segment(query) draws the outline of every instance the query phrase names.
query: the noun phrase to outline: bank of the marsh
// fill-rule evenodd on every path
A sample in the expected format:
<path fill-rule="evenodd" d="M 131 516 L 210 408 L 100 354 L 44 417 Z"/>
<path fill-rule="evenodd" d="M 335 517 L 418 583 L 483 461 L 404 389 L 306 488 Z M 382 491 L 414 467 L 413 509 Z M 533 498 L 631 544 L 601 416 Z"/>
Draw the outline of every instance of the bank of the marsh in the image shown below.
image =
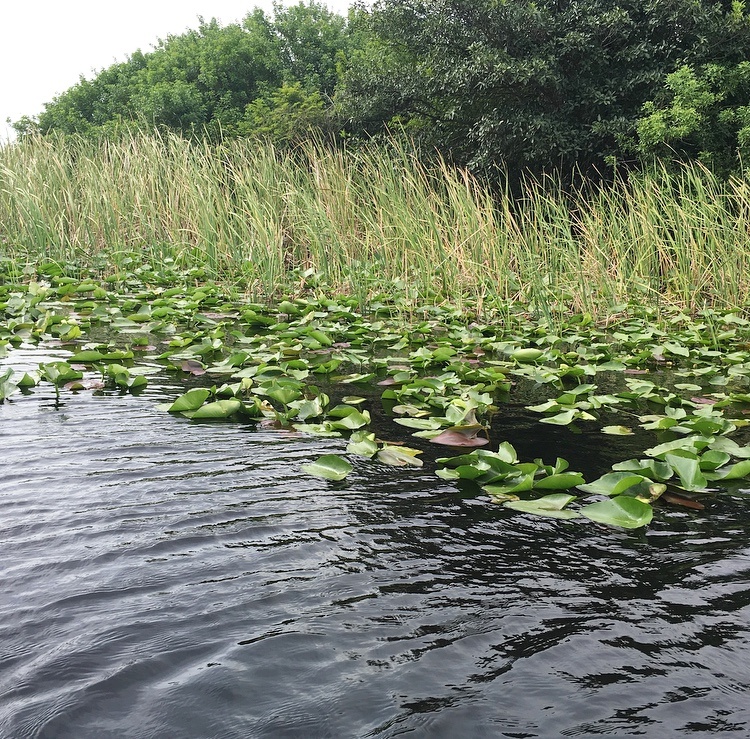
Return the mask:
<path fill-rule="evenodd" d="M 744 309 L 749 280 L 750 186 L 743 179 L 723 183 L 695 165 L 670 176 L 661 170 L 578 194 L 566 192 L 555 181 L 531 182 L 512 198 L 490 189 L 467 173 L 436 162 L 424 163 L 398 145 L 335 150 L 311 144 L 286 153 L 244 139 L 217 145 L 191 142 L 177 136 L 141 136 L 97 142 L 74 138 L 30 139 L 0 150 L 0 234 L 2 254 L 20 267 L 51 259 L 64 267 L 94 268 L 104 276 L 125 268 L 134 253 L 157 266 L 170 258 L 182 268 L 203 267 L 210 276 L 254 296 L 275 297 L 292 292 L 301 272 L 318 273 L 330 290 L 357 295 L 362 304 L 384 289 L 401 290 L 437 303 L 447 301 L 476 310 L 497 298 L 514 300 L 549 313 L 578 310 L 602 319 L 632 300 L 649 306 L 676 305 L 692 312 L 704 307 Z"/>

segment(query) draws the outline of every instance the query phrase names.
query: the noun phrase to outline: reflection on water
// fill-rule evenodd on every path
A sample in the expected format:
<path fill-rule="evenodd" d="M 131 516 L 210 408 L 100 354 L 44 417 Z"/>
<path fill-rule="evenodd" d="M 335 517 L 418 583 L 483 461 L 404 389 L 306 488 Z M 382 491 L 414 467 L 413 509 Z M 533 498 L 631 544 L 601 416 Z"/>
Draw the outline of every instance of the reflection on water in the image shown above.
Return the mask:
<path fill-rule="evenodd" d="M 141 397 L 65 393 L 61 404 L 44 387 L 0 406 L 2 573 L 0 577 L 0 736 L 56 739 L 186 737 L 537 737 L 750 735 L 750 550 L 745 533 L 747 502 L 724 498 L 703 514 L 661 513 L 647 531 L 623 532 L 588 523 L 536 519 L 501 509 L 436 478 L 429 460 L 424 470 L 398 470 L 362 460 L 346 483 L 329 483 L 300 475 L 298 466 L 324 452 L 344 450 L 345 442 L 227 424 L 197 424 L 163 415 L 154 405 L 181 390 L 157 379 Z M 579 470 L 588 459 L 596 472 L 615 461 L 599 436 L 571 436 L 567 429 L 541 430 L 519 411 L 498 419 L 494 433 L 512 441 L 524 456 L 570 456 Z M 569 449 L 547 448 L 543 433 L 574 441 Z"/>

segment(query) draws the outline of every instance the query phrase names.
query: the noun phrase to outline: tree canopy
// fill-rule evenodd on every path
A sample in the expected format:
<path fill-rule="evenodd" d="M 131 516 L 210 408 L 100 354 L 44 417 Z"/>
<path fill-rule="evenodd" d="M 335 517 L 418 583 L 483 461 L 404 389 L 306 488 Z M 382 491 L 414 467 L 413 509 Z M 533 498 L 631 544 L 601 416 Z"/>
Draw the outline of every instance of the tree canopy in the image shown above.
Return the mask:
<path fill-rule="evenodd" d="M 241 23 L 221 27 L 216 21 L 202 22 L 196 30 L 160 41 L 151 53 L 135 52 L 129 59 L 80 82 L 47 105 L 36 121 L 26 118 L 16 124 L 19 131 L 98 133 L 135 125 L 164 127 L 191 135 L 260 135 L 288 144 L 320 130 L 355 138 L 402 134 L 475 171 L 602 171 L 610 164 L 660 156 L 697 158 L 723 171 L 735 170 L 750 145 L 750 18 L 741 2 L 694 0 L 378 0 L 371 9 L 355 5 L 345 19 L 314 0 L 287 7 L 277 4 L 271 16 L 256 8 Z"/>

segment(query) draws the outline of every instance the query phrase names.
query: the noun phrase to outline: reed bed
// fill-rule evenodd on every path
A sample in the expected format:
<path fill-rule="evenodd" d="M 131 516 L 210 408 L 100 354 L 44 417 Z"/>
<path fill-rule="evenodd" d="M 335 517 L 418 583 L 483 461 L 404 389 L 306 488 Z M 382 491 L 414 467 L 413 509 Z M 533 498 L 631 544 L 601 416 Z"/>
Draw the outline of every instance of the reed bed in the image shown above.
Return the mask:
<path fill-rule="evenodd" d="M 502 300 L 522 301 L 542 311 L 586 311 L 600 317 L 633 300 L 649 305 L 675 304 L 691 312 L 709 306 L 732 310 L 746 307 L 749 284 L 750 184 L 741 179 L 723 183 L 696 165 L 675 173 L 660 169 L 580 193 L 568 193 L 553 179 L 526 182 L 520 194 L 497 193 L 468 173 L 438 160 L 426 164 L 399 144 L 333 150 L 313 141 L 289 153 L 245 139 L 210 145 L 170 135 L 141 134 L 114 141 L 93 141 L 80 138 L 29 139 L 0 149 L 0 254 L 20 268 L 51 260 L 66 268 L 87 268 L 104 273 L 121 271 L 134 256 L 158 268 L 167 258 L 183 268 L 202 266 L 212 278 L 231 284 L 256 297 L 288 294 L 305 270 L 317 273 L 328 289 L 356 294 L 364 301 L 394 289 L 417 299 L 480 307 Z"/>

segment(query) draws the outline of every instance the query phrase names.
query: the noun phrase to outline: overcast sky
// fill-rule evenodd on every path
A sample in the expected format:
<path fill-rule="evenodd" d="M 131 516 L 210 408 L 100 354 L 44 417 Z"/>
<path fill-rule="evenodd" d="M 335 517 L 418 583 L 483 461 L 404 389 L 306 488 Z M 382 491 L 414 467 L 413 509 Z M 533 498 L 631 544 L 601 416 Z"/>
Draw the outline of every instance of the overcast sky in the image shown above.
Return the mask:
<path fill-rule="evenodd" d="M 45 103 L 77 82 L 81 74 L 90 79 L 97 72 L 115 62 L 123 61 L 138 48 L 145 52 L 150 51 L 159 38 L 179 34 L 198 25 L 199 15 L 208 20 L 215 17 L 224 25 L 240 20 L 256 6 L 271 11 L 273 0 L 129 0 L 115 3 L 104 0 L 3 0 L 0 15 L 0 140 L 5 141 L 12 133 L 5 119 L 17 120 L 24 115 L 34 116 L 41 112 Z M 332 11 L 345 13 L 351 0 L 327 0 L 324 4 Z"/>

